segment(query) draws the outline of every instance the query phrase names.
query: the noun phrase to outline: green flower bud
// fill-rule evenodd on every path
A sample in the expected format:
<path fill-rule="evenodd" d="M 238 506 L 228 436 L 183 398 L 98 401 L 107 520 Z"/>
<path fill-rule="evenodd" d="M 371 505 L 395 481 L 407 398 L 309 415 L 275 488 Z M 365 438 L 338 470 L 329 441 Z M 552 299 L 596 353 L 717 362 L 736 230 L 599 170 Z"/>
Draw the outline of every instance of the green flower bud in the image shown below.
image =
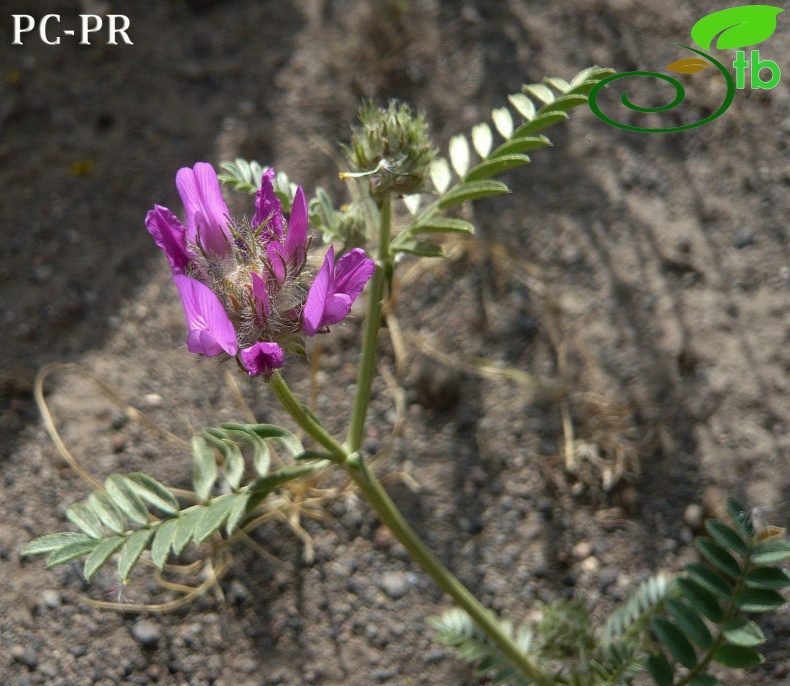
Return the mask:
<path fill-rule="evenodd" d="M 351 176 L 369 176 L 371 196 L 378 199 L 390 193 L 406 195 L 423 191 L 431 163 L 436 153 L 432 146 L 424 113 L 415 114 L 408 105 L 392 100 L 386 110 L 367 102 L 359 111 L 359 126 L 352 128 L 351 144 L 344 148 L 351 167 Z"/>

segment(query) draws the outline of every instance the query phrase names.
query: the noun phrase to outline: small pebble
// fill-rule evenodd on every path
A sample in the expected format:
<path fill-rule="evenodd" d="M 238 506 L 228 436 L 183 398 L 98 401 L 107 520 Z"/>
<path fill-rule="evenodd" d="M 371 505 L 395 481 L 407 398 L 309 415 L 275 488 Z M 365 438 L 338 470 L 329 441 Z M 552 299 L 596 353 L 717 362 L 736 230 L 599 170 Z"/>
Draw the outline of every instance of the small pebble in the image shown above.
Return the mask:
<path fill-rule="evenodd" d="M 61 603 L 61 597 L 59 591 L 49 589 L 42 592 L 42 600 L 45 606 L 52 609 L 55 609 L 59 607 Z"/>
<path fill-rule="evenodd" d="M 754 234 L 751 229 L 741 229 L 736 235 L 734 239 L 734 246 L 739 249 L 747 247 L 754 244 L 756 241 Z"/>
<path fill-rule="evenodd" d="M 143 396 L 143 404 L 147 407 L 152 408 L 159 407 L 163 404 L 163 400 L 162 396 L 156 393 L 151 393 Z"/>
<path fill-rule="evenodd" d="M 698 530 L 702 522 L 703 510 L 702 506 L 696 503 L 692 503 L 686 507 L 683 516 L 685 523 L 693 530 Z"/>
<path fill-rule="evenodd" d="M 31 670 L 36 669 L 39 663 L 38 657 L 35 651 L 29 646 L 16 645 L 11 648 L 11 655 L 14 660 L 25 665 Z"/>
<path fill-rule="evenodd" d="M 409 586 L 409 581 L 406 574 L 402 572 L 385 572 L 382 576 L 380 582 L 380 586 L 387 595 L 394 599 L 398 599 L 404 596 L 408 590 Z"/>
<path fill-rule="evenodd" d="M 227 593 L 228 600 L 233 604 L 240 604 L 246 601 L 250 595 L 248 589 L 238 580 L 234 579 L 230 583 Z"/>
<path fill-rule="evenodd" d="M 574 546 L 572 551 L 574 556 L 579 559 L 584 559 L 590 556 L 591 552 L 592 554 L 593 547 L 592 543 L 588 541 L 581 541 Z"/>
<path fill-rule="evenodd" d="M 152 621 L 145 619 L 141 619 L 137 621 L 132 629 L 132 635 L 141 645 L 147 648 L 152 648 L 156 646 L 161 639 L 161 633 L 158 627 Z"/>
<path fill-rule="evenodd" d="M 595 557 L 591 555 L 583 560 L 580 565 L 583 571 L 591 574 L 596 572 L 599 568 L 600 564 L 599 560 Z"/>

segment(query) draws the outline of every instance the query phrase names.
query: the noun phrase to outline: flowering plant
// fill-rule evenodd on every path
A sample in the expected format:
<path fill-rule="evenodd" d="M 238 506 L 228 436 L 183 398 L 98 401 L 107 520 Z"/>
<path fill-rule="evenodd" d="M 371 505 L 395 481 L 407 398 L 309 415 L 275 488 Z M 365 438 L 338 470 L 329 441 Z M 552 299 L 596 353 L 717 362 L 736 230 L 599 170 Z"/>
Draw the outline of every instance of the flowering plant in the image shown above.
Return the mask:
<path fill-rule="evenodd" d="M 167 207 L 156 206 L 146 217 L 147 228 L 168 259 L 185 311 L 188 327 L 187 347 L 190 352 L 211 357 L 224 353 L 233 357 L 250 376 L 269 375 L 284 364 L 284 350 L 302 351 L 304 335 L 315 336 L 345 318 L 373 272 L 375 266 L 362 249 L 355 248 L 342 257 L 335 268 L 333 247 L 329 248 L 323 265 L 308 291 L 307 257 L 310 244 L 307 205 L 302 187 L 296 189 L 290 217 L 287 223 L 273 186 L 274 169 L 262 174 L 252 220 L 233 221 L 223 199 L 218 178 L 211 164 L 197 163 L 192 169 L 182 168 L 176 176 L 176 184 L 186 212 L 186 228 Z"/>
<path fill-rule="evenodd" d="M 757 528 L 745 507 L 731 499 L 728 523 L 710 519 L 696 545 L 704 561 L 692 563 L 673 580 L 662 573 L 648 580 L 597 629 L 581 599 L 560 600 L 544 608 L 542 620 L 514 629 L 485 608 L 423 543 L 398 510 L 361 452 L 385 302 L 392 296 L 394 272 L 401 256 L 441 257 L 444 249 L 433 237 L 445 233 L 473 234 L 472 223 L 446 211 L 466 202 L 509 192 L 507 185 L 492 178 L 530 161 L 525 152 L 550 144 L 539 131 L 564 120 L 611 71 L 594 67 L 570 80 L 548 79 L 508 98 L 522 120 L 516 124 L 509 108 L 493 110 L 492 121 L 503 142 L 493 148 L 494 134 L 487 122 L 473 127 L 470 140 L 459 134 L 449 142 L 449 162 L 432 147 L 424 117 L 395 102 L 385 109 L 365 105 L 346 151 L 350 168 L 340 175 L 355 184 L 355 202 L 339 211 L 321 188 L 311 201 L 283 175 L 243 160 L 225 164 L 222 178 L 206 162 L 178 171 L 176 182 L 186 213 L 186 226 L 168 209 L 157 206 L 147 215 L 146 227 L 167 257 L 186 314 L 188 351 L 210 357 L 228 355 L 250 376 L 262 376 L 283 407 L 313 443 L 307 446 L 290 430 L 266 424 L 222 424 L 193 437 L 193 486 L 190 502 L 146 474 L 113 475 L 84 502 L 72 506 L 66 514 L 79 530 L 40 537 L 26 547 L 26 554 L 47 554 L 50 567 L 85 556 L 84 573 L 89 580 L 117 551 L 120 577 L 126 580 L 145 551 L 160 570 L 191 543 L 226 542 L 237 530 L 255 526 L 265 501 L 275 490 L 333 467 L 341 468 L 414 560 L 459 606 L 433 621 L 438 637 L 495 683 L 588 686 L 631 684 L 646 673 L 660 686 L 715 686 L 721 679 L 710 672 L 712 663 L 739 668 L 757 667 L 764 659 L 756 649 L 766 638 L 750 614 L 775 610 L 785 602 L 778 590 L 790 585 L 790 574 L 778 565 L 790 556 L 783 530 Z M 368 282 L 367 310 L 355 393 L 347 434 L 341 443 L 295 396 L 279 372 L 287 354 L 305 354 L 305 339 L 324 333 L 347 316 Z M 219 182 L 256 194 L 254 218 L 231 219 Z M 309 227 L 320 232 L 328 246 L 319 270 L 311 267 Z M 291 463 L 272 471 L 269 450 L 274 443 L 292 456 Z M 393 203 L 402 201 L 411 218 L 397 232 L 392 221 Z M 480 160 L 472 166 L 472 147 Z M 336 244 L 343 254 L 335 261 Z"/>

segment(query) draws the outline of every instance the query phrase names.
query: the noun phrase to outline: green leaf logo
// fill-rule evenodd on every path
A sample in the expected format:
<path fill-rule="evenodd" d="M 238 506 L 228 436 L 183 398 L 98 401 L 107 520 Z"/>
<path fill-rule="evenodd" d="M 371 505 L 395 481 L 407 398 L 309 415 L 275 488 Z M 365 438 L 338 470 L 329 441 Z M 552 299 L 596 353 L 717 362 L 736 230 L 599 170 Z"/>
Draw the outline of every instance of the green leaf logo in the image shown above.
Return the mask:
<path fill-rule="evenodd" d="M 768 5 L 747 5 L 749 6 L 733 7 L 712 13 L 699 20 L 692 28 L 691 37 L 702 49 L 709 50 L 715 37 L 719 35 L 716 45 L 716 49 L 738 49 L 758 44 L 771 36 L 776 28 L 776 17 L 783 9 Z"/>

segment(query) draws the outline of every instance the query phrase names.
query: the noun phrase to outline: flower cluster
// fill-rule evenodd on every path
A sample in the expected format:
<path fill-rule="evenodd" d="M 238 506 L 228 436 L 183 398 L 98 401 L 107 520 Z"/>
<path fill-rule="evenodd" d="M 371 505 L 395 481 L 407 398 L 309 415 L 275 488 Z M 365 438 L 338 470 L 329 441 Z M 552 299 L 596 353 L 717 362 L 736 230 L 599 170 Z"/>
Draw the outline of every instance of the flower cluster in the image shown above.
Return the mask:
<path fill-rule="evenodd" d="M 169 261 L 184 308 L 188 326 L 187 348 L 192 353 L 214 356 L 224 353 L 235 358 L 250 375 L 270 374 L 284 364 L 284 351 L 302 349 L 304 337 L 326 332 L 329 326 L 343 320 L 373 273 L 374 263 L 361 248 L 350 250 L 335 263 L 333 246 L 329 248 L 324 263 L 309 288 L 308 252 L 310 245 L 307 204 L 301 186 L 296 190 L 290 217 L 286 220 L 273 186 L 274 169 L 265 172 L 256 199 L 255 214 L 251 220 L 233 221 L 223 199 L 217 175 L 210 163 L 198 163 L 192 168 L 181 168 L 175 182 L 186 212 L 186 227 L 168 208 L 157 206 L 146 216 L 146 227 Z"/>

